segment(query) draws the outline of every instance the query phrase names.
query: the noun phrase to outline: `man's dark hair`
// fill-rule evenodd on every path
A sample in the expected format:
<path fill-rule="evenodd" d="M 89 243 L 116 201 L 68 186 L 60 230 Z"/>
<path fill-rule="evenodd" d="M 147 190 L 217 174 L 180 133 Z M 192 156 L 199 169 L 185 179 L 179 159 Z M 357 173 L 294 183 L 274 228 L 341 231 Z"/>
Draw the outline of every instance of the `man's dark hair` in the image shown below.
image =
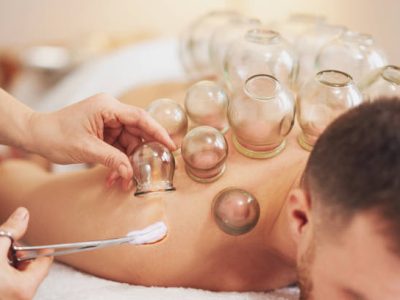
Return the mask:
<path fill-rule="evenodd" d="M 372 103 L 365 103 L 344 114 L 334 121 L 325 131 L 318 140 L 310 156 L 304 175 L 305 183 L 309 190 L 310 196 L 315 195 L 324 207 L 331 208 L 337 208 L 343 216 L 350 217 L 359 211 L 376 210 L 387 223 L 396 240 L 397 248 L 400 249 L 400 116 L 400 98 L 381 98 Z"/>

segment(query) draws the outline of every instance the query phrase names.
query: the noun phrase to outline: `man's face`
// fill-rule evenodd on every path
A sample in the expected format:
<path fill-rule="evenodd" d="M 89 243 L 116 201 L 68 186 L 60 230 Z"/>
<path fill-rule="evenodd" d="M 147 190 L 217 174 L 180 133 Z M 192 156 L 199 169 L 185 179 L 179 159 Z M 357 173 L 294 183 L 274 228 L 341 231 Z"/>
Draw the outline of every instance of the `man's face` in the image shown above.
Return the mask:
<path fill-rule="evenodd" d="M 328 300 L 332 299 L 349 300 L 387 300 L 400 299 L 400 254 L 396 254 L 390 243 L 390 237 L 385 233 L 382 222 L 374 213 L 360 213 L 353 217 L 348 225 L 338 233 L 333 234 L 317 228 L 322 224 L 315 225 L 315 221 L 300 238 L 299 246 L 298 265 L 299 280 L 302 292 L 302 299 Z M 324 222 L 322 217 L 320 223 Z"/>

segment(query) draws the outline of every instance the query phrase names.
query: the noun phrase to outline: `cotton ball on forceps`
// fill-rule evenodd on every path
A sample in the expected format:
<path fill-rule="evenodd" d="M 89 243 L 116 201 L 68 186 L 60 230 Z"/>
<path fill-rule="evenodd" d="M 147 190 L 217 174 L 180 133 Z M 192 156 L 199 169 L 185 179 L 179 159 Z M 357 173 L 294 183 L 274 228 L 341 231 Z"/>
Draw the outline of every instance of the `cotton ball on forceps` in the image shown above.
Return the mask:
<path fill-rule="evenodd" d="M 259 219 L 260 213 L 260 207 L 256 198 L 250 193 L 242 189 L 232 187 L 223 190 L 216 195 L 213 201 L 212 208 L 212 212 L 215 222 L 222 231 L 230 235 L 241 235 L 251 231 L 256 225 Z"/>

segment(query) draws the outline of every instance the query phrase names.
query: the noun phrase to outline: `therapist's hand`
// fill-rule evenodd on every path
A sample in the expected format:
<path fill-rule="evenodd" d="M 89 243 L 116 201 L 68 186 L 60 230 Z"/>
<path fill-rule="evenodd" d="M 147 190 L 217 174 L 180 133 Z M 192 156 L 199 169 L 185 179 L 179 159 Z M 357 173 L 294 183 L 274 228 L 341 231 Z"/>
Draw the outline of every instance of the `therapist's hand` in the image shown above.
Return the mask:
<path fill-rule="evenodd" d="M 99 163 L 111 168 L 114 172 L 110 180 L 115 180 L 118 176 L 122 177 L 123 187 L 128 190 L 133 174 L 132 167 L 127 156 L 131 154 L 136 146 L 143 141 L 155 140 L 163 144 L 171 150 L 175 150 L 175 145 L 164 128 L 148 115 L 146 111 L 140 108 L 124 104 L 107 94 L 98 94 L 87 99 L 52 113 L 47 114 L 39 113 L 33 113 L 30 123 L 33 147 L 29 150 L 36 152 L 56 163 Z"/>
<path fill-rule="evenodd" d="M 32 299 L 38 287 L 48 273 L 49 268 L 52 262 L 52 258 L 48 257 L 42 257 L 34 260 L 34 261 L 21 264 L 17 269 L 8 264 L 7 255 L 11 245 L 10 239 L 6 237 L 0 237 L 0 299 L 21 300 Z M 0 230 L 6 231 L 10 232 L 15 240 L 17 240 L 21 238 L 25 232 L 28 224 L 29 214 L 25 208 L 18 208 L 9 218 L 4 224 L 0 225 Z"/>

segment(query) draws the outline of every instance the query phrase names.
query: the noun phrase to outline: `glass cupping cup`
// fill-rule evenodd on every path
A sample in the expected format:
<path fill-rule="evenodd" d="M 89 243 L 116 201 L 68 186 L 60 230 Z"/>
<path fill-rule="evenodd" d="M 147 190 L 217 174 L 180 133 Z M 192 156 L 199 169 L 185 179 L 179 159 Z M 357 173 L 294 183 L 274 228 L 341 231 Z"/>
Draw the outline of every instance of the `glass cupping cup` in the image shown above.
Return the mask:
<path fill-rule="evenodd" d="M 298 138 L 299 144 L 305 149 L 311 151 L 315 143 L 318 138 L 329 124 L 340 115 L 355 106 L 360 104 L 363 100 L 361 93 L 358 89 L 353 81 L 351 76 L 343 72 L 335 70 L 325 70 L 320 72 L 302 88 L 298 96 L 298 103 L 297 118 L 302 131 Z"/>
<path fill-rule="evenodd" d="M 298 70 L 298 63 L 296 55 L 291 45 L 277 32 L 260 27 L 249 30 L 242 38 L 231 44 L 225 57 L 224 70 L 226 84 L 232 93 L 242 89 L 244 84 L 249 77 L 259 74 L 268 74 L 272 75 L 282 83 L 288 86 L 292 86 L 295 82 Z"/>
<path fill-rule="evenodd" d="M 229 126 L 227 119 L 227 111 L 229 99 L 224 89 L 218 84 L 212 81 L 205 80 L 196 83 L 188 89 L 185 98 L 185 109 L 189 117 L 195 126 L 204 125 L 213 127 L 224 133 L 228 130 Z"/>
<path fill-rule="evenodd" d="M 167 98 L 163 98 L 152 101 L 148 106 L 146 110 L 150 115 L 152 117 L 165 128 L 179 150 L 183 138 L 187 132 L 188 128 L 188 119 L 186 115 L 185 110 L 176 102 Z"/>
<path fill-rule="evenodd" d="M 260 207 L 256 198 L 250 193 L 242 189 L 231 187 L 223 190 L 216 195 L 213 201 L 212 208 L 212 214 L 217 225 L 222 231 L 230 235 L 241 235 L 247 233 L 253 229 L 258 222 L 260 215 Z"/>
<path fill-rule="evenodd" d="M 175 159 L 171 152 L 163 145 L 157 142 L 148 142 L 142 144 L 136 148 L 130 159 L 133 169 L 133 173 L 136 184 L 135 196 L 143 195 L 154 192 L 171 191 L 175 190 L 173 184 L 173 180 L 175 168 Z"/>
<path fill-rule="evenodd" d="M 233 143 L 236 149 L 242 154 L 251 158 L 269 158 L 278 155 L 285 147 L 285 138 L 289 133 L 293 127 L 295 115 L 295 102 L 292 93 L 273 76 L 264 74 L 259 74 L 248 78 L 242 91 L 235 93 L 228 109 L 228 118 L 232 134 Z"/>
<path fill-rule="evenodd" d="M 372 72 L 369 76 L 367 76 L 363 82 L 359 85 L 365 99 L 369 101 L 374 101 L 380 97 L 400 97 L 400 66 L 388 65 L 384 67 Z"/>
<path fill-rule="evenodd" d="M 372 71 L 386 65 L 387 61 L 386 55 L 384 53 L 375 43 L 371 35 L 358 33 L 348 30 L 344 30 L 339 36 L 325 44 L 319 51 L 315 63 L 316 71 L 329 70 L 329 69 L 341 71 L 350 75 L 357 84 Z"/>
<path fill-rule="evenodd" d="M 183 141 L 181 150 L 183 161 L 184 159 L 187 174 L 195 181 L 203 183 L 212 182 L 218 179 L 225 172 L 225 164 L 228 154 L 228 145 L 223 135 L 215 128 L 208 126 L 201 126 L 195 128 L 188 132 Z"/>

